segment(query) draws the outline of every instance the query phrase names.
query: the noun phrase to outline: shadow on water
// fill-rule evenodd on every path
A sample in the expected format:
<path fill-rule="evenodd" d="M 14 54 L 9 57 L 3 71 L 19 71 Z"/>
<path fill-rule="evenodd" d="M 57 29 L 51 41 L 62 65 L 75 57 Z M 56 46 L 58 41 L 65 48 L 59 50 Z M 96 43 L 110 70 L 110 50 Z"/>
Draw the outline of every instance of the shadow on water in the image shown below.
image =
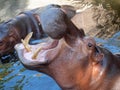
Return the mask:
<path fill-rule="evenodd" d="M 0 65 L 0 90 L 61 90 L 54 80 L 48 76 L 44 74 L 34 71 L 26 70 L 18 60 L 17 62 L 13 63 L 12 61 L 12 63 Z M 111 52 L 116 53 L 120 52 L 120 32 L 117 33 L 111 38 L 107 40 L 104 40 L 99 38 L 95 38 L 98 43 L 102 44 L 102 46 L 110 50 Z"/>

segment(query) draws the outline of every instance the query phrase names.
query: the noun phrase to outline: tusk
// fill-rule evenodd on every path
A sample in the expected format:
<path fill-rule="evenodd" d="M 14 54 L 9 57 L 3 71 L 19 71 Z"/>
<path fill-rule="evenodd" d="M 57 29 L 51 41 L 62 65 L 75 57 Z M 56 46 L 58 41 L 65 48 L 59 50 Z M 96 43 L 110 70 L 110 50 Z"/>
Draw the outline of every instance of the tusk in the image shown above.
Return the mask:
<path fill-rule="evenodd" d="M 24 40 L 26 43 L 27 44 L 28 44 L 33 34 L 33 32 L 30 32 L 25 38 Z"/>
<path fill-rule="evenodd" d="M 21 42 L 22 42 L 24 46 L 27 51 L 28 52 L 32 51 L 31 50 L 28 44 L 26 44 L 26 43 L 22 38 Z"/>
<path fill-rule="evenodd" d="M 29 41 L 32 36 L 33 32 L 30 33 L 26 36 L 24 40 L 22 38 L 21 41 L 23 44 L 25 48 L 29 53 L 31 50 L 28 43 L 29 43 Z"/>
<path fill-rule="evenodd" d="M 38 54 L 42 49 L 42 47 L 39 47 L 35 52 L 32 57 L 32 59 L 36 59 L 36 58 Z"/>

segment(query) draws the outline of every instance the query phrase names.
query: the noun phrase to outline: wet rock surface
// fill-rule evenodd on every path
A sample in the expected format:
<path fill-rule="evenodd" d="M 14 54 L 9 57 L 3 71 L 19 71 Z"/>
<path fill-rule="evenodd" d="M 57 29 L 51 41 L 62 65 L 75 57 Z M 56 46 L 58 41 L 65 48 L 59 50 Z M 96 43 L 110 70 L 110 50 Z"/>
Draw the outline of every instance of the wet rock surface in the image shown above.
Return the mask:
<path fill-rule="evenodd" d="M 27 2 L 24 2 L 28 0 L 15 1 L 17 0 L 0 0 L 0 22 L 2 22 L 14 17 L 19 13 L 20 13 L 20 12 L 25 10 L 27 5 Z"/>

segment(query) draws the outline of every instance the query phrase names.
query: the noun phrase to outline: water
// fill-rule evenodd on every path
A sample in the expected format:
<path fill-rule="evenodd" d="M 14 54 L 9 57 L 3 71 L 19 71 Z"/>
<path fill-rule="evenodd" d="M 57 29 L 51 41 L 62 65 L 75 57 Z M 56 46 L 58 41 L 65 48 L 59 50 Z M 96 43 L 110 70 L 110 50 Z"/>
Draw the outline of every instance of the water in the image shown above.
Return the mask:
<path fill-rule="evenodd" d="M 0 86 L 0 90 L 60 90 L 60 89 L 53 79 L 46 75 L 35 71 L 26 70 L 19 61 L 15 63 L 5 64 L 6 65 L 6 69 L 4 66 L 1 66 L 0 65 L 0 69 L 1 67 L 3 68 L 1 69 L 0 70 L 0 73 L 2 73 L 3 75 L 0 74 Z"/>
<path fill-rule="evenodd" d="M 18 60 L 16 63 L 11 63 L 0 65 L 0 90 L 61 90 L 54 80 L 48 76 L 42 73 L 36 72 L 37 71 L 26 70 Z M 107 40 L 104 40 L 99 38 L 95 38 L 97 42 L 97 43 L 101 43 L 103 47 L 104 47 L 111 51 L 111 52 L 116 53 L 120 52 L 120 32 L 117 33 L 111 38 Z"/>
<path fill-rule="evenodd" d="M 114 34 L 112 38 L 105 40 L 99 38 L 95 38 L 95 40 L 99 43 L 101 43 L 103 47 L 108 49 L 109 50 L 113 53 L 119 53 L 120 51 L 120 32 L 119 32 L 115 34 Z"/>

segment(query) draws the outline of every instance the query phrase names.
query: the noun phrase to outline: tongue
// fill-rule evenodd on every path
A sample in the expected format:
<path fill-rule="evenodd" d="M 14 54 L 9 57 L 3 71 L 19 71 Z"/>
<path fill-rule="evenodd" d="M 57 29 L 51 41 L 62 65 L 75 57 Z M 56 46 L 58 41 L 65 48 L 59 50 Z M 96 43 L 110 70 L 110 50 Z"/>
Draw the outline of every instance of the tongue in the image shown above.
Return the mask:
<path fill-rule="evenodd" d="M 46 59 L 46 51 L 42 50 L 41 50 L 37 56 L 35 57 L 37 58 L 32 58 L 32 57 L 34 53 L 35 52 L 28 52 L 24 51 L 24 56 L 22 57 L 24 57 L 28 60 L 33 61 L 37 61 L 41 62 L 41 63 L 46 61 L 45 57 Z"/>
<path fill-rule="evenodd" d="M 43 46 L 43 50 L 51 49 L 57 46 L 57 45 L 59 41 L 58 40 L 54 40 L 53 42 L 48 45 L 44 47 Z"/>

